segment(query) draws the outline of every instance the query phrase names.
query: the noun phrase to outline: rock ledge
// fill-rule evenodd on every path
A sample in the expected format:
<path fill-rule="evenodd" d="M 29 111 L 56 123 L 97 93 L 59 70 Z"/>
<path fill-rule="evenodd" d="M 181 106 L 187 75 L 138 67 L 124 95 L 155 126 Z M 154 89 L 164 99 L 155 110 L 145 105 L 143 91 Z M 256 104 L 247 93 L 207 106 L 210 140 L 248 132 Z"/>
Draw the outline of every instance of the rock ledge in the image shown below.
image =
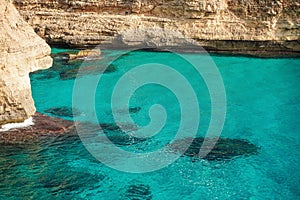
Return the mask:
<path fill-rule="evenodd" d="M 38 141 L 42 138 L 52 136 L 56 136 L 72 132 L 76 129 L 75 128 L 74 122 L 57 118 L 51 117 L 40 113 L 36 113 L 33 117 L 33 119 L 34 125 L 16 129 L 11 129 L 7 131 L 1 132 L 0 133 L 0 144 L 23 144 L 36 142 Z"/>

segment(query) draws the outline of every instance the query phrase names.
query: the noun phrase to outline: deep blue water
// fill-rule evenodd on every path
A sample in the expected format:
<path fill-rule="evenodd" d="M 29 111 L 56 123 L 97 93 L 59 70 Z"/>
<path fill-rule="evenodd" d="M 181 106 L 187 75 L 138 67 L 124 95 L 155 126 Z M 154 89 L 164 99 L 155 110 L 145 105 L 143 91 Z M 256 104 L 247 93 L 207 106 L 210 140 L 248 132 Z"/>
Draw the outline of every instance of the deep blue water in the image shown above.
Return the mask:
<path fill-rule="evenodd" d="M 131 199 L 130 190 L 142 188 L 144 192 L 140 199 L 289 199 L 300 199 L 300 89 L 300 60 L 291 58 L 265 59 L 248 57 L 211 55 L 222 77 L 226 92 L 227 112 L 221 137 L 228 138 L 244 139 L 259 147 L 259 152 L 253 155 L 236 157 L 230 160 L 211 161 L 203 160 L 192 161 L 190 157 L 181 157 L 173 163 L 159 170 L 146 173 L 127 173 L 113 169 L 95 159 L 86 149 L 81 140 L 76 136 L 63 136 L 42 141 L 34 145 L 22 146 L 1 146 L 0 169 L 0 199 Z M 178 71 L 189 81 L 197 96 L 200 109 L 200 122 L 197 134 L 204 137 L 210 121 L 212 104 L 206 84 L 194 68 L 181 57 L 173 53 L 140 51 L 132 52 L 114 60 L 114 55 L 123 55 L 123 51 L 113 51 L 105 50 L 99 65 L 112 63 L 116 71 L 103 74 L 95 92 L 95 105 L 91 105 L 84 97 L 73 96 L 74 79 L 61 80 L 60 74 L 78 63 L 65 66 L 56 60 L 53 69 L 45 70 L 31 75 L 32 91 L 37 111 L 44 113 L 47 109 L 64 106 L 72 107 L 73 98 L 83 98 L 82 102 L 76 104 L 78 117 L 59 116 L 71 120 L 95 122 L 93 117 L 97 116 L 100 123 L 114 123 L 111 107 L 111 96 L 117 81 L 127 72 L 137 66 L 152 63 L 164 64 Z M 150 139 L 140 143 L 122 147 L 125 151 L 142 152 L 154 151 L 161 148 L 173 138 L 179 126 L 180 118 L 180 103 L 172 92 L 166 88 L 158 85 L 152 84 L 138 88 L 130 97 L 129 106 L 142 108 L 131 116 L 137 125 L 144 126 L 150 122 L 148 111 L 153 104 L 162 104 L 167 114 L 166 124 L 159 133 Z M 156 73 L 157 77 L 172 83 L 184 93 L 186 89 L 165 73 Z M 100 73 L 86 74 L 78 79 L 92 82 Z M 206 55 L 194 54 L 183 55 L 200 62 L 206 59 Z M 121 90 L 125 96 L 129 89 L 125 84 Z M 128 82 L 134 83 L 139 79 L 133 75 Z M 64 49 L 52 49 L 53 53 L 68 51 Z M 117 106 L 121 113 L 128 108 Z M 151 76 L 151 70 L 146 74 L 141 79 Z M 192 117 L 187 123 L 195 123 Z M 89 66 L 90 62 L 82 64 Z"/>

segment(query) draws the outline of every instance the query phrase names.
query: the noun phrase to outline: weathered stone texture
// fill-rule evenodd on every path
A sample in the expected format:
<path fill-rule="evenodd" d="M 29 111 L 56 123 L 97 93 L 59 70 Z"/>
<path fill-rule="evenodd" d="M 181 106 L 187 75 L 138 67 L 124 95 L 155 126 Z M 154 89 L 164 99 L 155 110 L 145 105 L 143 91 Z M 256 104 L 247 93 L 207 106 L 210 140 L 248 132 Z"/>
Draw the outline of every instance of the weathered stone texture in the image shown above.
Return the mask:
<path fill-rule="evenodd" d="M 36 32 L 50 43 L 59 43 L 80 46 L 98 44 L 133 46 L 143 44 L 153 44 L 147 41 L 155 36 L 152 29 L 167 31 L 165 33 L 177 32 L 164 39 L 170 39 L 173 46 L 182 38 L 173 38 L 179 35 L 185 38 L 190 38 L 195 40 L 197 44 L 216 50 L 277 51 L 300 51 L 300 0 L 190 0 L 107 0 L 103 1 L 85 0 L 67 0 L 63 1 L 55 0 L 14 0 L 15 4 L 28 22 L 34 27 Z M 165 44 L 163 42 L 159 45 L 170 45 L 170 42 Z M 130 31 L 131 38 L 127 36 Z"/>
<path fill-rule="evenodd" d="M 52 63 L 52 60 L 50 56 L 50 48 L 40 37 L 36 35 L 34 31 L 23 19 L 13 5 L 9 0 L 2 0 L 0 4 L 0 53 L 0 126 L 3 124 L 13 122 L 21 122 L 33 115 L 35 111 L 34 103 L 31 95 L 31 91 L 29 73 L 36 70 L 51 67 Z"/>

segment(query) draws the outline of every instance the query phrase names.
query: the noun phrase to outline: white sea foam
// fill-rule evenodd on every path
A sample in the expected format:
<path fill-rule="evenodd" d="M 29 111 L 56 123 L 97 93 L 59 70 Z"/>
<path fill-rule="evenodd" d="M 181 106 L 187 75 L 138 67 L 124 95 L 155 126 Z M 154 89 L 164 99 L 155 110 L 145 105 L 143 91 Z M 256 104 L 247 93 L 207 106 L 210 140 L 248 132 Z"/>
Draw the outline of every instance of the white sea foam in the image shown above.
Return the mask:
<path fill-rule="evenodd" d="M 3 125 L 2 126 L 0 129 L 0 133 L 1 132 L 7 131 L 14 128 L 22 128 L 30 126 L 35 124 L 34 123 L 32 117 L 29 117 L 31 118 L 25 120 L 24 122 L 18 123 L 11 123 Z"/>

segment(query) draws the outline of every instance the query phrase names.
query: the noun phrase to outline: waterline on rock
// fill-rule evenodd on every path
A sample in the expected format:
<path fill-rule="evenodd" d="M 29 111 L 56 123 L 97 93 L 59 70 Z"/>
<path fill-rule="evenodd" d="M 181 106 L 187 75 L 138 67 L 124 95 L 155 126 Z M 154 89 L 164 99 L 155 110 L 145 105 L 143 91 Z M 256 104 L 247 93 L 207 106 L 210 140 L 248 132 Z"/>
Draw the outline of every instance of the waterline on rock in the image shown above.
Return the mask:
<path fill-rule="evenodd" d="M 0 132 L 10 131 L 9 130 L 11 129 L 22 128 L 34 125 L 33 118 L 31 117 L 27 119 L 23 122 L 19 123 L 11 123 L 3 125 L 2 126 L 0 130 Z"/>

